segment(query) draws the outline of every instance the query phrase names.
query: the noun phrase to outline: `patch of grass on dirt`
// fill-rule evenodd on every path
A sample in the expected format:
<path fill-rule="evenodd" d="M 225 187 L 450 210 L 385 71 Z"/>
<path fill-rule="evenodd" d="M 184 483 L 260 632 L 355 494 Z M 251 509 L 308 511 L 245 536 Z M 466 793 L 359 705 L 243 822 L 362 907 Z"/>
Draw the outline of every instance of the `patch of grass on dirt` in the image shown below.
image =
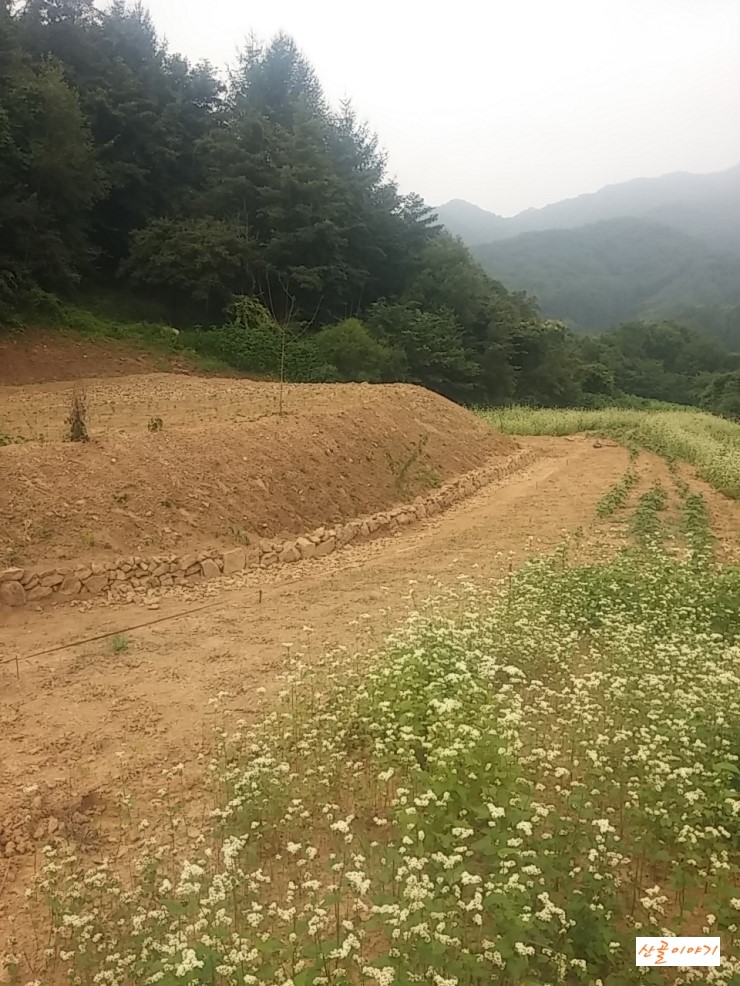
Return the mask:
<path fill-rule="evenodd" d="M 35 894 L 52 906 L 47 968 L 66 971 L 78 983 L 274 984 L 285 986 L 535 984 L 663 985 L 666 971 L 634 968 L 635 934 L 721 934 L 723 965 L 711 971 L 713 983 L 730 986 L 740 974 L 740 842 L 740 677 L 738 667 L 740 568 L 720 568 L 705 551 L 673 559 L 639 529 L 636 545 L 603 564 L 571 564 L 567 544 L 550 558 L 533 561 L 488 590 L 465 583 L 432 603 L 368 658 L 341 652 L 309 667 L 294 650 L 279 702 L 256 723 L 221 733 L 221 750 L 212 765 L 215 805 L 202 835 L 193 834 L 170 807 L 166 780 L 161 795 L 173 821 L 170 835 L 150 839 L 128 878 L 105 861 L 84 872 L 73 851 L 50 849 Z M 687 527 L 697 539 L 707 519 L 697 502 L 686 500 Z M 658 487 L 643 498 L 644 510 L 659 513 L 666 497 Z M 176 791 L 179 774 L 174 767 L 168 783 Z"/>
<path fill-rule="evenodd" d="M 479 412 L 494 425 L 507 434 L 560 436 L 589 431 L 618 440 L 626 445 L 639 446 L 668 458 L 682 460 L 695 466 L 698 474 L 720 492 L 735 499 L 740 499 L 740 424 L 692 409 L 678 410 L 637 410 L 613 408 L 604 410 L 542 409 L 516 406 L 489 409 Z"/>
<path fill-rule="evenodd" d="M 112 636 L 109 641 L 110 650 L 114 654 L 118 654 L 125 653 L 130 647 L 130 640 L 123 633 L 117 633 Z"/>

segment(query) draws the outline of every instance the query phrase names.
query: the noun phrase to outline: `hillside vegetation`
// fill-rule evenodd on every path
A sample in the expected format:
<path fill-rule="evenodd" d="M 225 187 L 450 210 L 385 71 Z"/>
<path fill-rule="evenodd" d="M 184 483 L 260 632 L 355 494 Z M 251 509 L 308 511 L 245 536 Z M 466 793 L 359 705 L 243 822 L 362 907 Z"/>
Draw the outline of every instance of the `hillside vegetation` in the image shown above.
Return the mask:
<path fill-rule="evenodd" d="M 212 367 L 225 365 L 248 374 L 292 381 L 400 381 L 423 385 L 460 402 L 475 403 L 529 402 L 552 406 L 623 401 L 626 395 L 696 403 L 723 414 L 737 413 L 734 318 L 715 311 L 715 321 L 725 319 L 725 347 L 703 348 L 691 334 L 680 336 L 677 354 L 652 344 L 655 336 L 678 338 L 673 327 L 646 330 L 645 351 L 617 332 L 603 346 L 576 337 L 565 325 L 543 318 L 532 296 L 508 289 L 485 272 L 462 243 L 445 232 L 418 194 L 401 195 L 389 176 L 378 138 L 356 117 L 349 103 L 330 108 L 315 73 L 290 37 L 281 34 L 265 45 L 249 42 L 227 83 L 206 63 L 192 64 L 165 48 L 144 10 L 117 0 L 104 13 L 89 0 L 31 0 L 20 7 L 3 0 L 0 4 L 0 261 L 0 324 L 7 328 L 39 323 L 99 336 L 130 336 L 161 349 L 195 354 Z M 733 273 L 707 256 L 699 264 L 686 237 L 671 248 L 670 235 L 660 232 L 659 242 L 647 240 L 637 262 L 625 253 L 622 266 L 639 271 L 641 290 L 626 293 L 617 273 L 598 273 L 599 250 L 589 248 L 589 281 L 607 291 L 614 317 L 628 317 L 646 298 L 661 304 L 671 285 L 681 284 L 684 307 L 715 295 L 730 299 Z M 600 325 L 597 302 L 568 290 L 566 319 L 580 303 L 593 327 Z M 550 276 L 564 280 L 575 260 L 571 255 Z"/>
<path fill-rule="evenodd" d="M 690 306 L 721 305 L 740 302 L 740 254 L 734 257 L 718 254 L 699 240 L 665 226 L 639 219 L 619 218 L 571 229 L 527 233 L 512 239 L 475 247 L 474 252 L 483 267 L 512 288 L 533 294 L 547 315 L 567 321 L 583 331 L 597 331 L 637 317 L 671 317 Z M 740 349 L 740 334 L 728 340 Z"/>
<path fill-rule="evenodd" d="M 505 399 L 517 396 L 520 353 L 536 361 L 545 329 L 534 304 L 487 277 L 463 246 L 443 233 L 419 195 L 401 195 L 388 175 L 377 137 L 358 120 L 348 102 L 337 109 L 328 106 L 315 73 L 289 37 L 280 34 L 267 44 L 248 43 L 227 84 L 205 63 L 193 65 L 165 48 L 144 10 L 116 0 L 104 13 L 89 0 L 31 0 L 20 7 L 0 2 L 0 104 L 0 320 L 6 324 L 43 321 L 77 329 L 119 334 L 127 319 L 140 337 L 161 335 L 152 323 L 168 322 L 188 331 L 188 347 L 222 358 L 240 370 L 304 380 L 369 379 L 423 383 L 459 399 Z"/>

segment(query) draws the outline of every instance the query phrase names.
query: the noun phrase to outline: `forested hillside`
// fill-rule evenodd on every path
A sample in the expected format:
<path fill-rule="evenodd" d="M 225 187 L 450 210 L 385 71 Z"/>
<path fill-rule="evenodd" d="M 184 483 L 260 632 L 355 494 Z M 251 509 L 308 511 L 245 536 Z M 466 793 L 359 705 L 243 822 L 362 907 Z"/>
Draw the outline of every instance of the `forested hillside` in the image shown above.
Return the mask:
<path fill-rule="evenodd" d="M 622 218 L 603 221 L 578 228 L 527 233 L 515 238 L 476 247 L 474 252 L 486 270 L 493 271 L 510 287 L 534 294 L 545 314 L 568 321 L 582 331 L 597 331 L 634 317 L 671 317 L 690 306 L 724 305 L 740 301 L 740 256 L 717 254 L 699 240 L 662 225 L 639 219 Z M 740 349 L 740 335 L 732 341 Z"/>
<path fill-rule="evenodd" d="M 545 315 L 564 320 L 581 332 L 599 331 L 626 319 L 672 318 L 703 332 L 716 333 L 734 349 L 740 349 L 740 331 L 733 316 L 726 313 L 740 302 L 740 165 L 723 172 L 705 175 L 675 174 L 623 183 L 506 218 L 457 199 L 438 208 L 438 217 L 448 230 L 468 244 L 486 269 L 511 288 L 534 294 Z"/>
<path fill-rule="evenodd" d="M 401 194 L 389 175 L 378 138 L 356 117 L 350 105 L 328 106 L 316 74 L 288 35 L 244 46 L 236 71 L 225 81 L 208 63 L 193 64 L 166 49 L 144 11 L 117 0 L 103 13 L 89 0 L 0 0 L 0 325 L 40 322 L 117 331 L 134 310 L 149 321 L 180 327 L 179 343 L 246 371 L 298 380 L 402 380 L 423 384 L 457 400 L 488 403 L 521 400 L 551 405 L 608 401 L 619 395 L 626 381 L 635 394 L 699 402 L 731 412 L 725 376 L 737 366 L 728 350 L 706 352 L 690 334 L 679 341 L 691 356 L 674 368 L 664 351 L 622 354 L 618 335 L 608 347 L 581 339 L 560 323 L 543 319 L 534 300 L 487 275 L 461 242 L 451 237 L 417 194 Z M 156 325 L 139 324 L 135 331 L 157 333 Z M 651 372 L 634 370 L 643 359 Z"/>

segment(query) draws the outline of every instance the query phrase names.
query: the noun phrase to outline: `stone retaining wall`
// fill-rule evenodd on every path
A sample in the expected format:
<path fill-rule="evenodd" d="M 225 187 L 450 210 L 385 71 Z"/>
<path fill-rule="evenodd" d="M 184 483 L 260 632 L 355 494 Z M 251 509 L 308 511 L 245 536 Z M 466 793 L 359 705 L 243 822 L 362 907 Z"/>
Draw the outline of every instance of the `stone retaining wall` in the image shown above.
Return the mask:
<path fill-rule="evenodd" d="M 303 536 L 287 540 L 259 540 L 254 543 L 225 550 L 214 549 L 181 555 L 127 556 L 112 561 L 37 569 L 13 567 L 0 571 L 0 605 L 19 607 L 34 603 L 38 605 L 102 597 L 111 602 L 127 602 L 144 601 L 148 593 L 161 587 L 185 584 L 193 580 L 209 580 L 248 569 L 265 568 L 328 555 L 354 541 L 383 536 L 442 512 L 456 502 L 469 496 L 484 485 L 501 478 L 531 462 L 536 455 L 526 449 L 504 462 L 490 463 L 477 470 L 460 476 L 428 494 L 416 498 L 413 502 L 329 528 L 321 527 Z"/>

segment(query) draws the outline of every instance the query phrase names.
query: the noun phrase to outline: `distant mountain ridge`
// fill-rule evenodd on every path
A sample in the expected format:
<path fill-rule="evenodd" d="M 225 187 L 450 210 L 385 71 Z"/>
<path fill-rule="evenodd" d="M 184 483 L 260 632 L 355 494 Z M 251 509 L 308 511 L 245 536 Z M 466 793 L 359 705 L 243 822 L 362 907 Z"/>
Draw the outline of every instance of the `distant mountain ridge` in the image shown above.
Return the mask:
<path fill-rule="evenodd" d="M 436 208 L 439 219 L 453 235 L 458 235 L 470 246 L 512 238 L 523 233 L 552 229 L 568 229 L 608 219 L 629 217 L 653 220 L 699 238 L 716 248 L 740 251 L 740 163 L 724 171 L 707 174 L 680 172 L 608 185 L 597 191 L 557 202 L 538 209 L 528 209 L 508 219 L 457 198 Z"/>
<path fill-rule="evenodd" d="M 677 173 L 655 178 L 640 178 L 505 218 L 456 199 L 437 209 L 440 222 L 465 241 L 487 272 L 509 288 L 533 294 L 546 316 L 562 319 L 581 331 L 597 331 L 634 318 L 673 318 L 690 311 L 692 326 L 702 329 L 702 311 L 709 325 L 725 325 L 725 308 L 740 304 L 740 164 L 724 171 L 705 175 Z M 723 336 L 736 345 L 737 329 L 723 329 Z"/>

